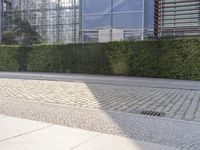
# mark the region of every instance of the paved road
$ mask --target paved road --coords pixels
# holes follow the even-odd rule
[[[165,117],[196,121],[200,121],[200,90],[195,89],[191,89],[194,82],[196,86],[200,82],[188,81],[183,81],[173,80],[132,78],[125,77],[125,79],[121,77],[108,77],[108,80],[105,76],[69,75],[58,75],[54,74],[50,75],[42,74],[27,74],[23,73],[21,77],[19,73],[0,73],[1,77],[13,76],[23,78],[29,76],[32,80],[14,79],[0,79],[0,97],[5,98],[21,99],[25,100],[48,103],[63,104],[69,106],[74,106],[107,110],[130,113],[137,113],[146,110],[166,113]],[[189,85],[189,89],[185,86],[180,87],[181,83]],[[38,79],[39,76],[47,80],[34,80],[32,79]],[[50,79],[56,79],[56,76],[59,81],[46,81]],[[174,83],[175,83],[173,89],[168,87]],[[77,78],[76,82],[68,82],[75,79]],[[163,84],[166,82],[173,82],[170,84]],[[113,84],[106,84],[107,81]],[[90,83],[88,80],[94,81]],[[68,78],[67,81],[63,78]],[[142,83],[146,86],[141,86]],[[61,79],[60,76],[63,76]]]
[[[42,80],[62,81],[77,82],[91,83],[117,85],[136,86],[152,87],[165,88],[174,88],[185,89],[200,90],[200,81],[188,81],[182,80],[162,79],[147,78],[135,77],[113,76],[95,75],[75,74],[66,74],[56,73],[58,74],[52,73],[28,73],[8,72],[0,72],[0,78],[7,78],[24,79],[28,79],[33,80],[31,79]]]
[[[0,105],[0,114],[10,115],[12,116],[64,125],[94,131],[131,137],[136,139],[170,146],[174,146],[181,149],[194,150],[200,149],[200,99],[200,95],[199,82],[191,81],[140,78],[118,77],[94,76],[88,75],[58,74],[14,73],[0,73]],[[167,113],[164,118],[137,115],[141,110],[153,110]]]

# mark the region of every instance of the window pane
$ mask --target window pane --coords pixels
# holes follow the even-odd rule
[[[113,26],[114,28],[129,29],[141,29],[142,27],[142,13],[123,13],[121,14],[114,14],[113,17]]]
[[[118,12],[133,11],[140,11],[142,10],[143,2],[142,0],[113,0],[113,10],[114,12]]]
[[[104,13],[110,13],[111,11],[111,0],[83,0],[83,13],[86,14],[91,14],[102,13],[106,14]]]
[[[154,0],[149,0],[149,4],[148,13],[148,29],[153,29],[154,21]]]
[[[86,16],[82,16],[84,17],[83,24],[83,28],[86,29],[91,29],[104,28],[109,27],[110,29],[111,25],[111,15],[84,15]]]

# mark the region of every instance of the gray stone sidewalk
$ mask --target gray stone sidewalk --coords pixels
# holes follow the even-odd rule
[[[112,112],[100,110],[82,108],[78,107],[71,107],[60,105],[48,104],[42,103],[44,104],[34,102],[17,100],[0,99],[0,114],[23,118],[25,119],[34,120],[51,123],[52,124],[63,125],[69,127],[77,128],[104,133],[121,136],[142,141],[147,142],[169,146],[175,147],[182,150],[200,150],[200,123],[191,121],[184,121],[175,119],[154,117],[123,113]]]
[[[153,143],[176,147],[182,150],[200,150],[200,81],[188,81],[161,79],[138,78],[102,76],[63,74],[25,73],[0,73],[0,105],[0,114],[18,117],[33,120],[42,121],[54,124],[62,125],[70,127],[83,129],[122,136]],[[143,110],[152,110],[166,113],[165,117],[155,117],[138,115],[137,113]]]
[[[118,85],[97,84],[93,83],[84,83],[57,81],[30,80],[14,79],[0,79],[0,98],[7,98],[20,99],[30,101],[40,102],[47,103],[60,104],[70,106],[74,106],[86,108],[91,108],[130,113],[135,113],[144,110],[150,110],[167,113],[165,117],[172,118],[187,120],[200,121],[200,90],[179,89],[147,87],[138,86]]]

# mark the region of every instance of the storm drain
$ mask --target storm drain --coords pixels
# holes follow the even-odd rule
[[[161,117],[165,115],[166,114],[162,112],[148,111],[144,110],[146,111],[141,111],[140,114],[145,115],[152,116],[156,116]]]

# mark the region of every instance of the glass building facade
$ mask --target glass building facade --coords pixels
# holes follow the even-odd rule
[[[15,18],[17,14],[22,20],[27,20],[37,31],[41,37],[43,42],[47,44],[60,44],[75,43],[79,42],[79,0],[1,0],[0,5],[2,6],[1,17],[1,28],[3,33],[13,27],[12,18]]]
[[[17,14],[23,19],[28,20],[31,25],[34,26],[42,38],[43,42],[49,44],[63,44],[85,42],[103,42],[127,40],[143,40],[147,38],[152,38],[166,36],[200,35],[200,0],[1,0],[0,3],[1,8],[0,15],[1,28],[0,33],[0,39],[4,33],[11,28],[13,28],[12,18]]]
[[[187,36],[200,35],[200,0],[155,0],[155,34],[160,37],[165,36]]]
[[[3,33],[13,27],[12,18],[17,14],[23,19],[28,20],[31,25],[35,28],[42,38],[43,42],[49,44],[62,44],[84,42],[106,42],[110,41],[133,40],[142,40],[149,37],[152,37],[153,33],[154,15],[154,0],[1,0],[0,3],[2,9],[0,17],[1,25],[1,29],[2,33],[1,38]]]
[[[148,37],[148,34],[152,34],[153,28],[154,0],[82,0],[81,8],[82,12],[81,27],[81,38],[83,42],[106,42],[110,41],[131,40],[142,40]]]

